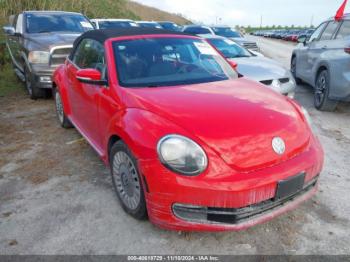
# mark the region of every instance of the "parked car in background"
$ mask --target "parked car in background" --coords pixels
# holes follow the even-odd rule
[[[182,32],[193,35],[208,34],[215,34],[213,30],[208,26],[198,25],[187,25],[182,28]]]
[[[173,22],[167,21],[158,21],[157,23],[164,29],[172,31],[178,32],[182,31],[182,27]]]
[[[289,70],[285,69],[279,64],[273,60],[262,56],[258,56],[246,49],[240,46],[231,40],[223,37],[210,35],[200,35],[226,58],[230,61],[234,61],[237,65],[237,72],[243,76],[261,83],[281,94],[286,95],[293,98],[294,96],[296,85],[293,77]]]
[[[138,27],[139,25],[132,20],[128,19],[90,19],[91,23],[94,25],[95,29],[107,29],[125,27]]]
[[[213,27],[198,25],[187,25],[189,26],[184,26],[183,31],[183,32],[194,35],[201,35],[208,34],[217,35],[229,38],[238,44],[248,49],[256,51],[259,51],[259,49],[256,42],[247,40],[238,32],[229,27],[225,26],[219,26]]]
[[[305,30],[299,34],[297,41],[298,43],[299,39],[300,38],[306,38],[308,40],[314,32],[316,30],[314,29],[307,29],[309,30]]]
[[[257,43],[254,41],[248,40],[242,36],[243,35],[239,32],[238,32],[230,27],[224,26],[215,26],[217,27],[212,27],[212,31],[213,30],[215,35],[217,35],[228,38],[247,49],[256,51],[260,51],[259,50]]]
[[[299,42],[301,42],[293,52],[291,60],[291,70],[298,82],[306,82],[315,88],[314,100],[315,107],[320,110],[329,111],[333,111],[336,107],[339,101],[343,101],[350,102],[350,75],[349,71],[350,65],[350,13],[340,21],[336,21],[332,18],[322,23],[315,31],[308,41],[305,37],[299,38]]]
[[[302,35],[307,35],[305,36],[310,37],[314,30],[315,29],[280,29],[276,30],[261,30],[253,32],[250,34],[257,36],[261,36],[269,38],[280,39],[284,39],[282,40],[297,42],[298,38]]]
[[[7,37],[7,45],[17,76],[24,82],[30,96],[33,99],[46,96],[51,93],[52,83],[52,74],[55,68],[64,62],[71,50],[74,40],[83,32],[93,29],[92,25],[86,17],[78,13],[54,11],[26,11],[11,18],[10,25],[3,27]]]
[[[153,28],[162,29],[162,26],[158,23],[154,21],[136,21],[136,22],[140,27]]]
[[[163,228],[175,230],[241,230],[266,221],[292,209],[316,193],[323,162],[323,150],[308,121],[309,117],[306,111],[292,100],[260,86],[257,82],[238,77],[236,72],[216,50],[201,38],[173,32],[140,28],[96,30],[85,33],[77,40],[68,61],[56,70],[54,75],[56,109],[59,122],[64,127],[75,126],[110,168],[115,191],[124,210],[137,219],[148,217],[155,224]]]

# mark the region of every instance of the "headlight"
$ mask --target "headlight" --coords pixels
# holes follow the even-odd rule
[[[28,60],[30,63],[39,64],[48,64],[49,62],[50,54],[49,52],[41,51],[33,51],[29,52]]]
[[[193,141],[185,137],[178,135],[169,135],[164,137],[158,142],[157,149],[160,160],[166,167],[175,172],[185,175],[191,176],[198,175],[206,169],[208,161],[205,153],[199,145]]]

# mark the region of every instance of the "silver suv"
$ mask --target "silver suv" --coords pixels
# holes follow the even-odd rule
[[[304,37],[298,38],[300,43],[293,52],[291,62],[291,70],[297,82],[305,82],[313,86],[315,90],[314,103],[316,108],[323,111],[334,111],[339,101],[350,102],[350,14],[346,14],[341,21],[336,21],[332,18],[322,23],[309,38]]]

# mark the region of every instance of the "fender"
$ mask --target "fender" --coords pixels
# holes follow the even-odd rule
[[[106,165],[109,165],[109,154],[108,149],[109,141],[112,136],[117,136],[126,143],[138,161],[158,160],[157,145],[159,141],[163,136],[171,134],[178,134],[187,137],[201,145],[207,156],[210,161],[209,165],[219,173],[223,174],[228,173],[233,174],[235,171],[224,162],[221,157],[216,154],[212,149],[187,131],[170,121],[156,114],[146,110],[137,108],[126,108],[126,109],[119,111],[111,120],[107,129],[106,141],[103,142],[105,150],[103,160]],[[152,127],[146,130],[145,130],[143,126]]]
[[[67,117],[69,117],[71,114],[71,108],[69,102],[67,89],[68,87],[68,82],[66,78],[65,77],[64,69],[64,65],[60,65],[54,72],[53,77],[53,85],[56,85],[56,87],[60,93],[63,105],[64,112]]]
[[[109,141],[112,136],[117,136],[127,144],[137,159],[154,159],[158,157],[155,149],[160,138],[165,135],[169,134],[169,130],[173,133],[181,134],[187,136],[189,136],[186,131],[181,129],[181,128],[167,120],[155,114],[145,110],[136,108],[127,108],[117,112],[110,121],[107,130],[106,140],[102,142],[106,151],[104,155],[106,156],[104,160],[107,165],[108,163],[108,149]],[[145,130],[143,126],[152,127],[151,129]]]
[[[24,71],[22,66],[16,61],[14,57],[7,41],[6,42],[6,46],[9,53],[12,61],[15,66],[23,73],[23,71]]]
[[[330,72],[330,67],[328,62],[323,60],[321,60],[317,62],[313,68],[312,73],[313,76],[312,81],[312,85],[315,86],[317,78],[318,70],[319,72],[320,68],[324,67],[325,68]]]

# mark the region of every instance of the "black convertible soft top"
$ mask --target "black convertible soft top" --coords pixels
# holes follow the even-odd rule
[[[153,28],[133,27],[130,27],[126,28],[104,29],[95,30],[91,30],[84,33],[76,40],[75,44],[86,38],[93,39],[102,43],[104,43],[107,39],[112,38],[126,36],[141,35],[162,34],[184,35],[188,35],[188,34],[180,32],[176,32],[168,30]]]
[[[91,30],[84,33],[80,36],[74,41],[73,49],[70,55],[70,59],[74,51],[79,43],[84,39],[92,39],[97,41],[103,44],[108,39],[117,37],[139,35],[165,34],[180,35],[185,35],[189,36],[189,34],[184,33],[180,32],[176,32],[168,30],[154,28],[136,27],[130,27],[126,28],[105,29]]]

